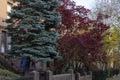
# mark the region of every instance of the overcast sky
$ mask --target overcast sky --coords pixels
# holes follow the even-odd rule
[[[81,5],[88,9],[92,9],[93,5],[94,7],[95,1],[96,0],[72,0],[75,1],[77,5]]]

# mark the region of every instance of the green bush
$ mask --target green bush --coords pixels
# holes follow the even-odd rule
[[[19,78],[20,76],[14,73],[7,70],[1,69],[0,70],[0,80],[12,80],[16,78]]]

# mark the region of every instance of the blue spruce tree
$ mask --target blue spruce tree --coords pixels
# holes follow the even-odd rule
[[[15,56],[19,56],[20,57],[24,56],[28,56],[34,60],[43,61],[50,61],[54,59],[56,59],[60,57],[58,52],[56,50],[56,45],[57,47],[56,40],[58,39],[59,35],[56,31],[55,29],[58,27],[59,27],[60,19],[61,21],[60,14],[54,10],[59,6],[57,5],[59,5],[57,0],[13,0],[19,4],[17,6],[13,6],[12,11],[13,12],[9,13],[10,19],[7,19],[6,22],[9,23],[8,28],[7,26],[8,31],[12,33],[11,38],[12,36],[12,45],[10,53]]]

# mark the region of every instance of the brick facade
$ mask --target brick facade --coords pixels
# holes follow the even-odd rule
[[[12,0],[0,0],[0,18],[5,19],[7,18],[7,4],[9,3],[13,4]]]
[[[7,10],[7,0],[0,0],[0,18],[4,18],[3,19],[7,18],[7,12],[6,14]]]
[[[7,25],[5,22],[5,18],[6,20],[8,16],[7,15],[8,3],[13,4],[12,0],[0,0],[0,54],[2,50],[2,34],[3,32],[6,33],[5,36],[5,40],[4,38],[5,42],[4,44],[5,44],[4,48],[5,46],[5,50],[4,50],[6,54],[8,45],[7,42],[7,38],[8,40],[7,36],[7,30],[6,32],[5,28]]]

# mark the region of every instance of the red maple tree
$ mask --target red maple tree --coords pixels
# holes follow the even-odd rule
[[[83,63],[86,67],[90,67],[91,66],[96,62],[100,62],[105,63],[106,55],[106,51],[105,53],[102,49],[103,44],[102,41],[104,36],[103,33],[110,27],[106,25],[101,21],[104,15],[100,14],[97,16],[96,20],[91,20],[88,16],[88,12],[89,14],[90,10],[86,9],[82,6],[76,6],[75,2],[70,0],[60,0],[61,4],[59,8],[57,9],[60,13],[62,18],[61,27],[57,30],[61,33],[61,37],[58,41],[59,44],[58,49],[58,50],[61,54],[63,56],[63,60],[64,64],[70,63],[70,61],[77,61]]]

